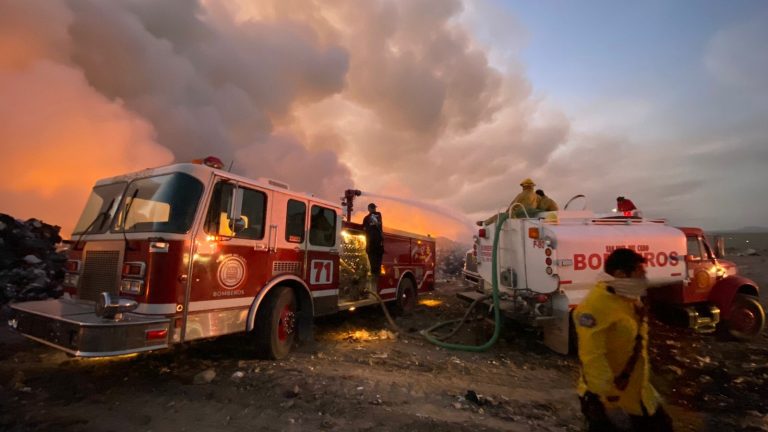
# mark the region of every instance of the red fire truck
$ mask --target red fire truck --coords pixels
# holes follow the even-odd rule
[[[374,289],[385,302],[392,302],[397,310],[408,310],[416,304],[418,293],[434,288],[435,244],[431,237],[384,229],[385,250],[381,272],[374,287],[369,271],[362,225],[350,222],[353,200],[361,192],[350,190],[345,193],[347,220],[343,220],[342,206],[307,194],[292,192],[286,184],[268,179],[251,180],[223,170],[215,158],[207,158],[204,163],[182,163],[124,175],[98,181],[74,230],[66,268],[65,295],[60,299],[12,304],[11,326],[28,338],[82,357],[111,356],[160,349],[182,342],[240,332],[253,333],[256,352],[266,358],[282,358],[288,355],[295,340],[312,339],[313,318],[378,302],[366,293]]]
[[[576,211],[545,212],[536,216],[506,219],[500,229],[496,261],[501,298],[500,309],[507,318],[540,327],[546,344],[556,352],[567,353],[572,345],[569,341],[571,334],[570,311],[580,302],[599,279],[608,276],[603,273],[603,261],[614,249],[623,247],[632,249],[645,256],[647,276],[650,284],[649,295],[653,305],[684,324],[700,331],[712,331],[719,323],[737,339],[749,339],[761,333],[765,323],[765,313],[758,299],[759,291],[756,283],[738,274],[734,263],[724,260],[709,246],[701,229],[671,227],[663,220],[651,220],[632,215],[606,216],[584,210]],[[493,248],[496,222],[478,229],[473,250],[468,253],[464,273],[465,282],[474,290],[459,294],[461,298],[471,302],[491,291]]]

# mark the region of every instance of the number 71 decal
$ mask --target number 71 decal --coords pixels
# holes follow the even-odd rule
[[[311,267],[310,284],[314,285],[329,284],[333,281],[333,261],[329,260],[312,260],[310,265]]]

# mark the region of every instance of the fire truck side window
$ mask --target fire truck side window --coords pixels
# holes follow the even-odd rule
[[[687,237],[687,255],[692,255],[694,259],[699,260],[702,258],[701,250],[699,240],[697,237]]]
[[[241,207],[241,216],[245,224],[245,229],[235,234],[230,229],[228,214],[231,204],[233,185],[225,182],[219,182],[214,189],[205,225],[206,233],[231,237],[253,239],[264,239],[264,224],[266,213],[266,195],[259,191],[240,187],[243,191],[243,197]]]
[[[311,213],[309,240],[311,245],[330,247],[335,245],[336,229],[336,213],[334,210],[318,206],[312,206]]]
[[[305,227],[306,211],[306,203],[290,199],[287,203],[286,219],[285,238],[286,241],[294,243],[302,243],[304,240]]]
[[[266,213],[266,195],[262,192],[244,188],[241,212],[241,216],[246,222],[246,228],[236,234],[236,238],[262,239],[264,236],[264,225]]]

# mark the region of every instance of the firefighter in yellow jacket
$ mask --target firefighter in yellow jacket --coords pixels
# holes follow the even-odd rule
[[[630,249],[617,249],[605,260],[605,272],[612,277],[597,283],[574,312],[574,322],[578,338],[578,348],[582,371],[578,387],[583,412],[589,425],[589,431],[604,431],[623,430],[621,423],[628,423],[633,431],[672,431],[672,421],[661,405],[659,395],[649,382],[648,339],[647,310],[643,302],[647,285],[643,257]]]
[[[539,203],[539,196],[535,193],[534,188],[535,184],[532,179],[526,178],[519,183],[523,190],[512,200],[507,209],[507,212],[511,212],[516,217],[522,217],[527,214],[529,215],[536,210]],[[483,221],[477,221],[478,226],[488,225],[496,222],[499,215],[495,214]],[[524,210],[520,209],[519,206],[514,205],[519,203],[526,209]]]
[[[532,179],[528,178],[522,180],[520,184],[522,190],[513,200],[510,204],[510,209],[513,204],[519,203],[522,204],[527,210],[536,209],[539,203],[539,196],[535,193],[534,188],[535,184]]]
[[[558,211],[559,209],[558,205],[553,199],[546,195],[542,189],[537,189],[535,192],[539,199],[537,209],[543,211],[547,212],[554,211]]]

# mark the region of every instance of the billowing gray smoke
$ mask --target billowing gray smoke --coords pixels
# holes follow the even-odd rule
[[[0,210],[22,217],[37,217],[70,230],[90,186],[98,178],[166,163],[216,155],[228,164],[234,160],[234,171],[253,177],[273,177],[290,183],[293,188],[333,199],[349,187],[458,208],[468,213],[493,210],[510,197],[497,193],[509,177],[516,178],[548,158],[568,136],[568,122],[560,113],[541,110],[520,67],[502,71],[490,64],[487,53],[461,19],[468,7],[459,0],[286,1],[142,0],[104,1],[94,0],[0,1],[0,131],[6,168],[0,172]],[[390,226],[409,227],[390,216]]]

